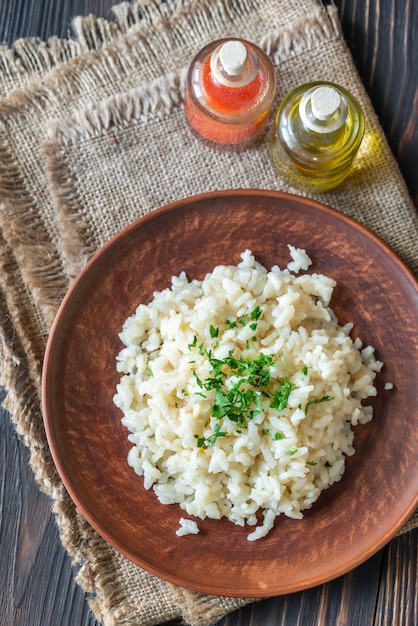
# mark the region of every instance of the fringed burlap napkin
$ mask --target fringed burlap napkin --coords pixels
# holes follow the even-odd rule
[[[94,596],[90,603],[95,614],[104,624],[158,624],[179,617],[194,626],[211,624],[249,600],[207,596],[174,587],[140,570],[110,548],[87,524],[68,497],[51,460],[44,432],[40,404],[40,382],[42,359],[50,326],[68,286],[92,254],[119,230],[142,214],[177,199],[210,190],[246,187],[290,190],[274,172],[269,155],[269,130],[254,147],[242,153],[223,153],[206,148],[192,137],[185,124],[182,102],[185,71],[193,56],[206,42],[226,36],[242,36],[262,46],[276,65],[278,80],[278,100],[293,87],[311,80],[331,80],[346,86],[359,100],[366,115],[366,133],[356,164],[344,187],[319,199],[359,220],[380,236],[417,272],[418,217],[343,41],[335,8],[323,9],[318,0],[181,0],[162,3],[140,0],[115,6],[116,23],[90,18],[76,20],[76,40],[45,45],[41,42],[21,42],[17,51],[0,51],[0,94],[0,212],[1,338],[5,357],[2,361],[1,381],[8,391],[6,405],[31,451],[31,462],[40,487],[51,496],[64,545],[81,567],[77,581]],[[402,532],[418,525],[415,515]]]

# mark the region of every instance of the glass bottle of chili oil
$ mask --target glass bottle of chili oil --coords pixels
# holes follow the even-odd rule
[[[245,148],[261,134],[267,122],[276,92],[276,73],[268,56],[257,46],[247,41],[239,39],[224,39],[210,43],[201,50],[192,61],[188,71],[185,94],[185,114],[193,133],[207,144],[217,148],[238,149]]]

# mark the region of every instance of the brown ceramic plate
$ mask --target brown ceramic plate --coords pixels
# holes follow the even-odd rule
[[[48,439],[58,471],[72,499],[89,522],[114,548],[145,570],[183,587],[212,594],[252,597],[263,597],[298,591],[327,581],[345,573],[373,555],[403,526],[418,504],[418,418],[417,349],[418,289],[416,280],[391,250],[362,226],[342,214],[312,200],[271,191],[241,190],[203,195],[164,206],[129,226],[99,251],[72,286],[59,311],[49,339],[43,373],[43,407]],[[119,377],[114,362],[122,346],[117,334],[140,302],[149,302],[154,291],[170,286],[170,278],[185,269],[189,278],[201,279],[218,264],[236,264],[245,248],[251,249],[258,260],[269,268],[274,264],[285,266],[289,260],[287,244],[305,248],[313,260],[312,271],[323,272],[339,281],[331,304],[342,322],[353,321],[353,334],[374,346],[385,367],[378,379],[379,394],[374,403],[375,418],[369,425],[356,428],[356,454],[349,459],[343,480],[326,491],[301,520],[278,517],[274,530],[265,538],[254,542],[247,541],[248,528],[243,529],[226,520],[200,522],[200,534],[176,537],[181,511],[177,505],[160,505],[152,490],[146,492],[140,479],[127,464],[128,433],[121,425],[121,415],[112,400]],[[395,384],[392,391],[383,390],[386,380]]]

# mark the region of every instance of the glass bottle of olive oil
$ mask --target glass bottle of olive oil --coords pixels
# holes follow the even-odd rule
[[[350,92],[335,83],[327,82],[313,82],[300,86],[285,96],[278,109],[275,120],[272,147],[273,160],[279,173],[288,184],[315,193],[321,193],[332,189],[341,184],[346,177],[361,143],[364,132],[364,117],[360,105]]]

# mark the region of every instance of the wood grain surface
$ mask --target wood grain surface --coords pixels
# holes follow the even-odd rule
[[[418,12],[418,2],[414,0],[336,0],[342,24],[344,36],[348,43],[359,73],[371,99],[393,153],[398,163],[411,195],[418,208]]]
[[[86,596],[74,582],[75,570],[61,545],[50,502],[38,489],[28,462],[28,452],[12,426],[9,416],[3,410],[0,424],[0,626],[100,626],[89,610]],[[414,0],[337,0],[344,33],[361,77],[368,92],[412,197],[418,208],[418,2]],[[303,592],[254,603],[224,618],[217,626],[370,626],[418,626],[417,574],[417,552],[418,530],[395,539],[384,549],[352,572],[325,585]],[[91,13],[108,18],[114,0],[0,0],[0,42],[10,44],[19,37],[38,36],[44,39],[52,35],[69,36],[72,16]]]

